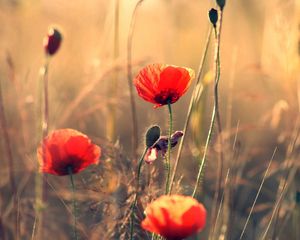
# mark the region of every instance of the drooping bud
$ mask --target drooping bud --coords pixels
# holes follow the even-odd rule
[[[58,50],[61,44],[62,38],[62,36],[60,32],[56,29],[52,27],[48,30],[47,36],[44,38],[43,43],[44,48],[47,55],[54,55]]]
[[[209,11],[208,15],[209,15],[210,22],[213,24],[214,28],[216,27],[216,24],[218,20],[218,11],[215,9],[213,8]]]
[[[154,162],[157,158],[158,157],[158,153],[161,152],[161,154],[164,158],[167,152],[168,146],[168,137],[166,136],[160,136],[148,149],[144,159],[146,163],[150,164]],[[172,148],[176,146],[179,140],[183,135],[183,132],[181,131],[175,131],[171,136],[171,148]],[[148,130],[149,131],[151,128]]]
[[[226,3],[226,0],[216,0],[217,3],[221,10],[222,11],[223,10]]]
[[[155,126],[151,126],[147,131],[145,137],[145,141],[146,147],[150,148],[155,142],[159,139],[161,131],[159,126],[157,125],[153,125]]]

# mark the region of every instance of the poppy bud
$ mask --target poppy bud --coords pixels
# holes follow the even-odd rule
[[[155,125],[151,127],[147,130],[145,137],[145,141],[146,147],[150,148],[159,138],[160,137],[160,133],[161,131],[159,126],[157,125]]]
[[[56,29],[51,27],[48,31],[47,36],[44,38],[43,43],[44,48],[47,55],[53,55],[56,53],[60,46],[62,40],[62,36],[60,32]]]
[[[216,9],[212,8],[209,12],[209,16],[210,22],[214,25],[212,26],[216,27],[216,24],[218,20],[218,11]]]
[[[217,3],[221,10],[222,11],[223,10],[226,3],[226,0],[216,0]]]

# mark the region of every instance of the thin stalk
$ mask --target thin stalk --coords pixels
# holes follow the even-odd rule
[[[212,134],[214,126],[215,121],[215,117],[216,111],[215,113],[215,108],[214,106],[212,113],[210,125],[209,130],[207,137],[203,154],[199,167],[199,168],[196,181],[192,195],[192,197],[195,197],[197,190],[198,186],[200,182],[202,171],[203,171],[206,160],[207,150],[208,152],[208,147],[210,143],[212,136]]]
[[[244,234],[246,229],[251,216],[254,208],[263,186],[269,170],[275,155],[277,150],[277,147],[276,147],[269,162],[269,163],[265,172],[259,188],[256,195],[252,205],[249,213],[245,224],[244,225],[242,232],[239,238],[241,240]]]
[[[10,137],[8,131],[7,123],[6,119],[2,93],[1,80],[0,83],[0,122],[3,134],[3,138],[5,146],[4,148],[6,152],[6,156],[8,164],[9,172],[10,187],[12,192],[13,207],[14,225],[16,235],[18,235],[18,231],[17,204],[17,190],[15,182],[14,167],[14,163],[11,145]]]
[[[42,139],[43,139],[48,135],[49,127],[49,105],[48,76],[49,60],[50,60],[49,56],[45,56],[45,63],[41,70],[40,75],[43,88],[42,90],[43,96],[43,108],[41,121],[42,133]],[[43,238],[43,229],[45,224],[44,219],[44,214],[43,212],[45,204],[47,197],[47,192],[48,186],[47,188],[46,178],[47,178],[46,174],[39,174],[39,172],[36,179],[37,183],[37,194],[36,205],[37,203],[36,209],[38,212],[38,218],[37,216],[38,224],[38,232],[39,238]],[[44,146],[43,148],[43,153],[44,151]]]
[[[277,192],[277,194],[275,202],[271,216],[267,226],[261,238],[262,240],[266,238],[269,230],[274,219],[276,220],[277,216],[275,216],[279,213],[279,209],[283,199],[285,196],[299,168],[295,163],[294,160],[298,158],[294,157],[292,157],[292,153],[294,152],[295,146],[299,136],[300,128],[300,119],[298,115],[294,129],[293,134],[294,135],[292,140],[289,145],[288,148],[286,156],[285,165],[287,169],[287,175],[281,179]],[[273,234],[274,236],[274,231]]]
[[[210,26],[206,40],[204,51],[199,65],[198,72],[196,80],[196,83],[192,93],[192,97],[191,97],[184,125],[183,132],[184,133],[180,141],[173,169],[172,174],[170,180],[170,188],[169,193],[171,193],[175,177],[182,151],[189,123],[192,111],[197,93],[198,86],[200,86],[200,81],[203,70],[204,63],[206,58],[209,46],[211,33],[212,32],[212,28]],[[202,94],[203,89],[202,87],[202,91],[199,93]]]
[[[111,82],[109,83],[108,90],[108,95],[109,97],[110,95],[113,100],[112,102],[109,102],[107,118],[106,122],[107,138],[112,141],[115,141],[116,133],[116,114],[117,108],[116,110],[117,104],[116,104],[118,81],[119,76],[118,72],[115,72]],[[119,56],[119,45],[120,41],[119,36],[119,26],[120,4],[120,0],[115,0],[114,11],[114,36],[113,55],[113,59],[116,60]]]
[[[218,89],[220,77],[220,72],[221,68],[220,61],[220,49],[221,35],[223,15],[223,11],[221,11],[220,15],[219,26],[218,31],[215,26],[214,29],[216,41],[216,55],[215,59],[216,71],[216,76],[214,90],[214,104],[216,115],[216,121],[218,129],[219,154],[217,176],[216,186],[213,201],[211,215],[211,221],[214,221],[215,218],[217,205],[222,185],[223,174],[224,162],[223,152],[222,147],[223,143],[222,136],[222,127],[219,108],[219,96]],[[214,226],[211,233],[213,238],[216,223],[215,221],[215,224],[211,224]]]
[[[216,46],[215,70],[215,77],[214,96],[215,96],[214,103],[213,111],[212,112],[210,125],[207,137],[203,154],[199,167],[199,168],[195,185],[192,195],[194,197],[195,197],[197,190],[201,177],[202,172],[206,161],[206,157],[209,145],[211,140],[215,122],[218,108],[218,99],[215,97],[218,97],[218,86],[220,78],[220,58],[219,60],[220,54],[219,55],[220,47],[220,34],[222,23],[222,10],[221,13],[219,28],[219,36],[217,37]],[[214,28],[215,30],[215,35],[216,33],[216,28]]]
[[[77,211],[76,202],[75,193],[76,191],[73,177],[72,170],[73,169],[69,168],[69,173],[71,185],[72,191],[72,197],[73,213],[74,220],[73,225],[73,238],[77,240],[78,240],[77,229]]]
[[[294,150],[295,146],[296,143],[299,136],[300,128],[300,117],[298,116],[296,121],[295,126],[293,131],[292,140],[289,144],[288,147],[285,160],[284,163],[287,168],[289,168],[293,163],[293,159],[292,154]],[[289,174],[288,172],[286,176],[281,178],[277,192],[276,199],[277,200],[281,192],[285,186],[288,178],[288,174]],[[277,225],[279,221],[279,214],[281,207],[281,205],[279,205],[278,209],[275,214],[274,219],[273,238],[275,237],[277,228]]]
[[[133,240],[134,222],[135,210],[138,198],[139,192],[140,182],[140,178],[141,170],[144,158],[148,150],[148,147],[146,147],[142,155],[139,160],[138,164],[137,175],[137,181],[135,197],[133,204],[131,206],[131,211],[130,228],[130,240]]]
[[[33,224],[31,236],[31,240],[34,240],[36,230],[37,220],[37,216],[35,216],[34,223]]]
[[[217,213],[216,220],[214,225],[213,228],[216,228],[218,223],[219,218],[221,214],[222,207],[225,205],[226,195],[225,188],[227,187],[228,183],[230,180],[230,174],[231,169],[229,168],[228,167],[227,173],[225,179],[224,187],[224,191],[222,193],[219,206]],[[227,227],[228,226],[224,225],[219,229],[221,229],[221,233],[220,234],[219,239],[225,239],[225,236],[227,231]],[[212,230],[215,231],[215,230],[216,229]]]
[[[173,125],[173,121],[172,112],[171,104],[172,103],[168,102],[168,106],[169,120],[169,124],[168,141],[168,145],[166,159],[166,169],[167,173],[166,182],[166,188],[165,193],[168,194],[170,193],[169,185],[170,183],[170,167],[171,149],[171,137]]]
[[[266,239],[268,232],[275,217],[278,211],[283,199],[285,196],[290,186],[294,179],[295,175],[299,169],[295,163],[289,167],[289,173],[287,177],[285,179],[284,185],[283,185],[278,197],[275,202],[271,216],[267,226],[261,238],[259,238],[263,240]]]
[[[44,108],[42,124],[42,134],[43,138],[47,136],[48,135],[49,127],[49,100],[48,81],[48,75],[49,61],[48,57],[46,57],[46,61],[43,69],[42,76],[43,85],[44,99]]]
[[[141,5],[144,0],[141,0],[137,2],[133,11],[130,25],[129,29],[127,45],[127,74],[128,84],[130,99],[131,112],[132,120],[132,155],[135,161],[136,161],[137,156],[138,140],[138,124],[136,111],[136,107],[135,100],[133,92],[133,86],[132,81],[133,77],[132,70],[132,42],[135,24],[136,22],[136,17],[139,6]]]

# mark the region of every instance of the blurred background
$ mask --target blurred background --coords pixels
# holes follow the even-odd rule
[[[35,181],[37,170],[36,149],[41,139],[40,114],[40,70],[46,61],[42,41],[50,25],[57,27],[63,35],[63,42],[57,54],[51,58],[49,69],[49,88],[50,130],[62,128],[74,128],[90,136],[103,150],[100,166],[92,167],[75,177],[79,204],[79,229],[83,239],[126,239],[128,228],[128,210],[132,197],[135,163],[132,153],[132,123],[127,73],[128,37],[133,11],[138,1],[134,0],[47,1],[43,0],[0,0],[0,75],[2,99],[14,164],[13,172],[17,191],[18,233],[14,232],[12,194],[9,173],[9,159],[4,135],[5,129],[0,128],[0,239],[31,239],[35,220]],[[224,13],[221,41],[220,111],[223,130],[222,150],[224,154],[223,189],[227,197],[218,200],[224,202],[213,239],[239,239],[242,230],[272,154],[277,149],[266,180],[256,204],[243,239],[260,239],[269,223],[280,192],[279,186],[289,175],[289,180],[279,209],[268,233],[270,239],[300,239],[296,232],[299,225],[299,204],[295,196],[299,190],[299,143],[298,139],[299,123],[299,46],[300,0],[294,0],[250,0],[246,1],[227,1]],[[144,0],[137,10],[132,38],[132,65],[133,77],[146,64],[159,62],[189,67],[197,72],[210,26],[207,13],[211,7],[215,7],[215,1],[188,0]],[[215,41],[212,35],[201,79],[204,90],[193,111],[176,180],[178,193],[191,194],[195,182],[199,160],[202,156],[213,105],[214,47]],[[49,196],[45,210],[47,227],[43,239],[52,239],[54,232],[58,239],[71,239],[72,219],[70,211],[71,195],[68,178],[48,176]],[[151,124],[160,124],[163,135],[167,135],[168,119],[166,106],[154,110],[153,105],[139,98],[134,88],[138,123],[138,156],[142,152],[144,145],[143,133]],[[198,199],[204,203],[210,214],[217,175],[218,153],[217,130],[213,138]],[[163,190],[163,169],[162,158],[144,169],[146,175],[153,180],[153,185],[145,194],[142,205],[161,194]],[[194,83],[187,93],[173,106],[174,118],[174,130],[182,130]],[[206,229],[199,235],[202,239],[207,237],[212,227],[209,219]],[[142,230],[136,231],[137,239],[147,239]],[[224,180],[229,168],[229,179]],[[175,160],[177,147],[172,155]]]

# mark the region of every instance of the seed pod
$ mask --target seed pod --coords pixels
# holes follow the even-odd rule
[[[56,29],[51,27],[48,31],[47,36],[44,38],[43,43],[44,48],[47,55],[54,55],[58,50],[60,46],[62,40],[62,36],[60,32]]]
[[[216,24],[218,20],[218,11],[216,9],[212,8],[209,12],[208,14],[209,16],[210,22],[214,25],[212,26],[216,27]]]
[[[155,125],[151,127],[147,130],[145,137],[145,141],[146,147],[150,148],[159,138],[160,137],[160,133],[161,131],[159,126],[157,125]]]
[[[217,3],[221,10],[222,11],[223,10],[226,3],[226,0],[216,0]]]

